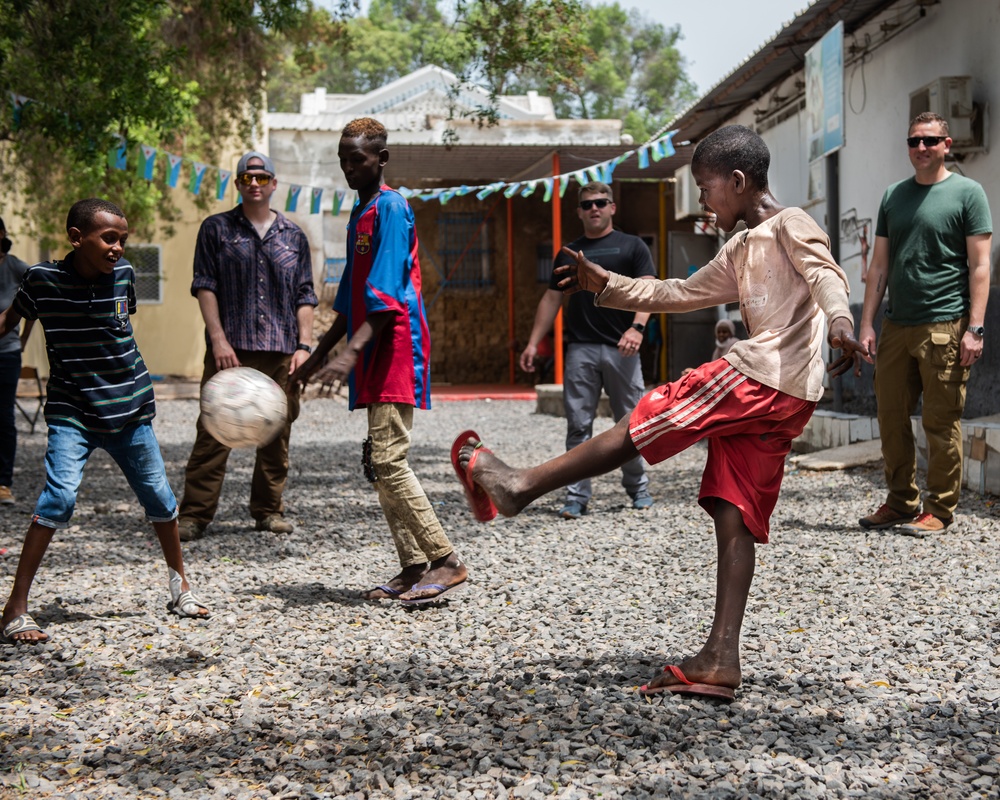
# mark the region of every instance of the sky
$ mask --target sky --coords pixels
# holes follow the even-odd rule
[[[679,24],[683,37],[678,48],[685,57],[688,75],[697,87],[699,96],[706,93],[741,63],[777,34],[782,27],[810,5],[813,0],[761,0],[755,3],[744,0],[716,0],[703,5],[695,0],[618,0],[623,7],[638,9],[651,19],[668,27]]]

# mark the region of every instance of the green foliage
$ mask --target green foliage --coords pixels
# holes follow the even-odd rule
[[[449,69],[466,82],[485,86],[492,96],[535,90],[552,97],[558,117],[622,119],[626,132],[643,141],[695,98],[695,90],[685,73],[683,59],[676,46],[681,37],[679,27],[666,28],[615,2],[598,6],[576,0],[455,0],[453,20],[442,14],[440,0],[373,0],[367,16],[347,20],[343,38],[305,54],[286,43],[267,84],[271,110],[298,111],[300,95],[321,86],[333,93],[365,93],[432,63]],[[471,113],[485,124],[496,121],[495,101]]]
[[[78,198],[99,194],[122,205],[135,235],[149,236],[157,220],[171,221],[177,214],[170,189],[129,172],[108,169],[105,152],[124,136],[132,158],[140,141],[213,164],[227,148],[251,143],[263,105],[266,68],[275,59],[274,35],[284,32],[300,48],[308,41],[334,38],[339,24],[329,14],[316,15],[309,0],[117,0],[113,3],[95,3],[91,0],[0,0],[0,90],[30,98],[30,104],[17,115],[8,101],[0,105],[0,178],[24,199],[27,220],[49,246],[64,244],[63,221],[67,208]],[[356,7],[354,0],[342,0],[342,10]]]
[[[647,138],[696,98],[695,88],[685,73],[683,58],[677,48],[682,33],[677,25],[669,28],[647,19],[636,9],[627,10],[617,1],[588,7],[582,75],[574,84],[565,84],[551,94],[559,117],[621,119],[627,132],[640,141]]]

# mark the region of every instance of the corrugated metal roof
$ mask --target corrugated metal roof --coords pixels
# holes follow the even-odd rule
[[[805,53],[838,21],[843,22],[848,35],[898,0],[820,0],[811,5],[780,30],[775,37],[747,59],[675,120],[670,127],[679,130],[675,140],[696,142],[743,109],[756,101],[774,85],[803,68]]]

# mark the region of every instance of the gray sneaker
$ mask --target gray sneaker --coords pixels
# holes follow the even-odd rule
[[[587,505],[570,501],[563,506],[558,513],[563,519],[577,519],[587,514]]]
[[[632,508],[638,510],[645,510],[651,507],[655,502],[651,495],[646,491],[642,491],[635,494],[632,498]]]

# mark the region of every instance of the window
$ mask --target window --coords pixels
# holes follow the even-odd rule
[[[162,246],[154,244],[135,244],[129,243],[125,249],[124,256],[133,266],[135,274],[135,290],[138,303],[162,303]]]
[[[480,212],[441,213],[438,220],[439,249],[444,275],[442,284],[451,287],[474,288],[491,287],[494,282],[492,271],[488,221],[487,215]]]

